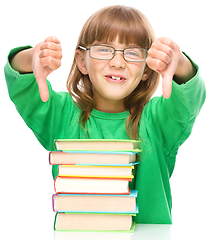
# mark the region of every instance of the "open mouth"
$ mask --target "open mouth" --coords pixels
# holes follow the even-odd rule
[[[126,78],[119,76],[111,76],[109,75],[104,77],[109,81],[118,83],[122,83],[122,82],[126,81]]]

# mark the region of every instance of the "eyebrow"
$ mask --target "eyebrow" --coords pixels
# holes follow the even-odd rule
[[[95,41],[97,42],[93,44],[96,45],[94,44],[98,45],[96,44],[102,44],[114,47],[112,44],[112,42],[99,41]],[[125,48],[134,47],[140,47],[138,45],[134,44],[128,44],[130,45],[126,45]]]

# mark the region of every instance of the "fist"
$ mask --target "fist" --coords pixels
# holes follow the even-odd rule
[[[46,79],[49,74],[60,67],[61,65],[62,54],[62,50],[60,42],[56,37],[48,37],[44,41],[39,43],[34,47],[32,55],[32,69],[36,79],[39,88],[40,96],[43,102],[44,102],[48,101],[49,97],[49,93]]]
[[[172,84],[172,80],[178,66],[180,58],[181,58],[181,52],[179,47],[175,42],[168,38],[164,37],[160,38],[158,38],[152,45],[148,52],[148,56],[146,60],[147,65],[152,69],[157,72],[162,76],[162,86],[163,94],[164,98],[169,98],[171,93]]]

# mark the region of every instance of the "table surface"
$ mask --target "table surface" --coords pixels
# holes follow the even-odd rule
[[[18,223],[14,229],[9,227],[7,223],[6,228],[1,226],[1,235],[4,236],[4,240],[18,239],[27,240],[27,239],[36,240],[46,239],[47,240],[92,240],[135,240],[174,240],[183,239],[188,240],[197,239],[216,240],[217,236],[215,228],[208,225],[201,224],[201,226],[195,225],[194,224],[190,225],[178,224],[180,225],[155,225],[137,224],[134,233],[105,233],[101,232],[97,233],[89,232],[55,232],[52,228],[48,228],[48,225],[44,225],[37,229],[37,227],[40,227],[40,223],[28,229],[22,228],[22,223]]]
[[[144,240],[144,239],[151,240],[171,240],[171,225],[153,225],[137,224],[134,233],[105,233],[101,232],[99,233],[95,233],[67,232],[62,232],[58,231],[54,232],[54,239],[57,240],[64,240],[75,239],[84,240],[88,239],[101,240],[101,239],[106,240],[141,240],[139,239]]]

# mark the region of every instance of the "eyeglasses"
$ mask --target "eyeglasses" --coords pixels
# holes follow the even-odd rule
[[[125,61],[132,62],[145,62],[145,61],[147,57],[147,50],[143,48],[138,47],[134,47],[126,48],[123,50],[117,50],[114,48],[110,46],[100,45],[92,45],[88,48],[84,48],[86,47],[79,46],[80,49],[85,50],[89,50],[89,56],[92,58],[100,60],[110,60],[114,58],[115,54],[116,51],[123,52],[123,57]]]

